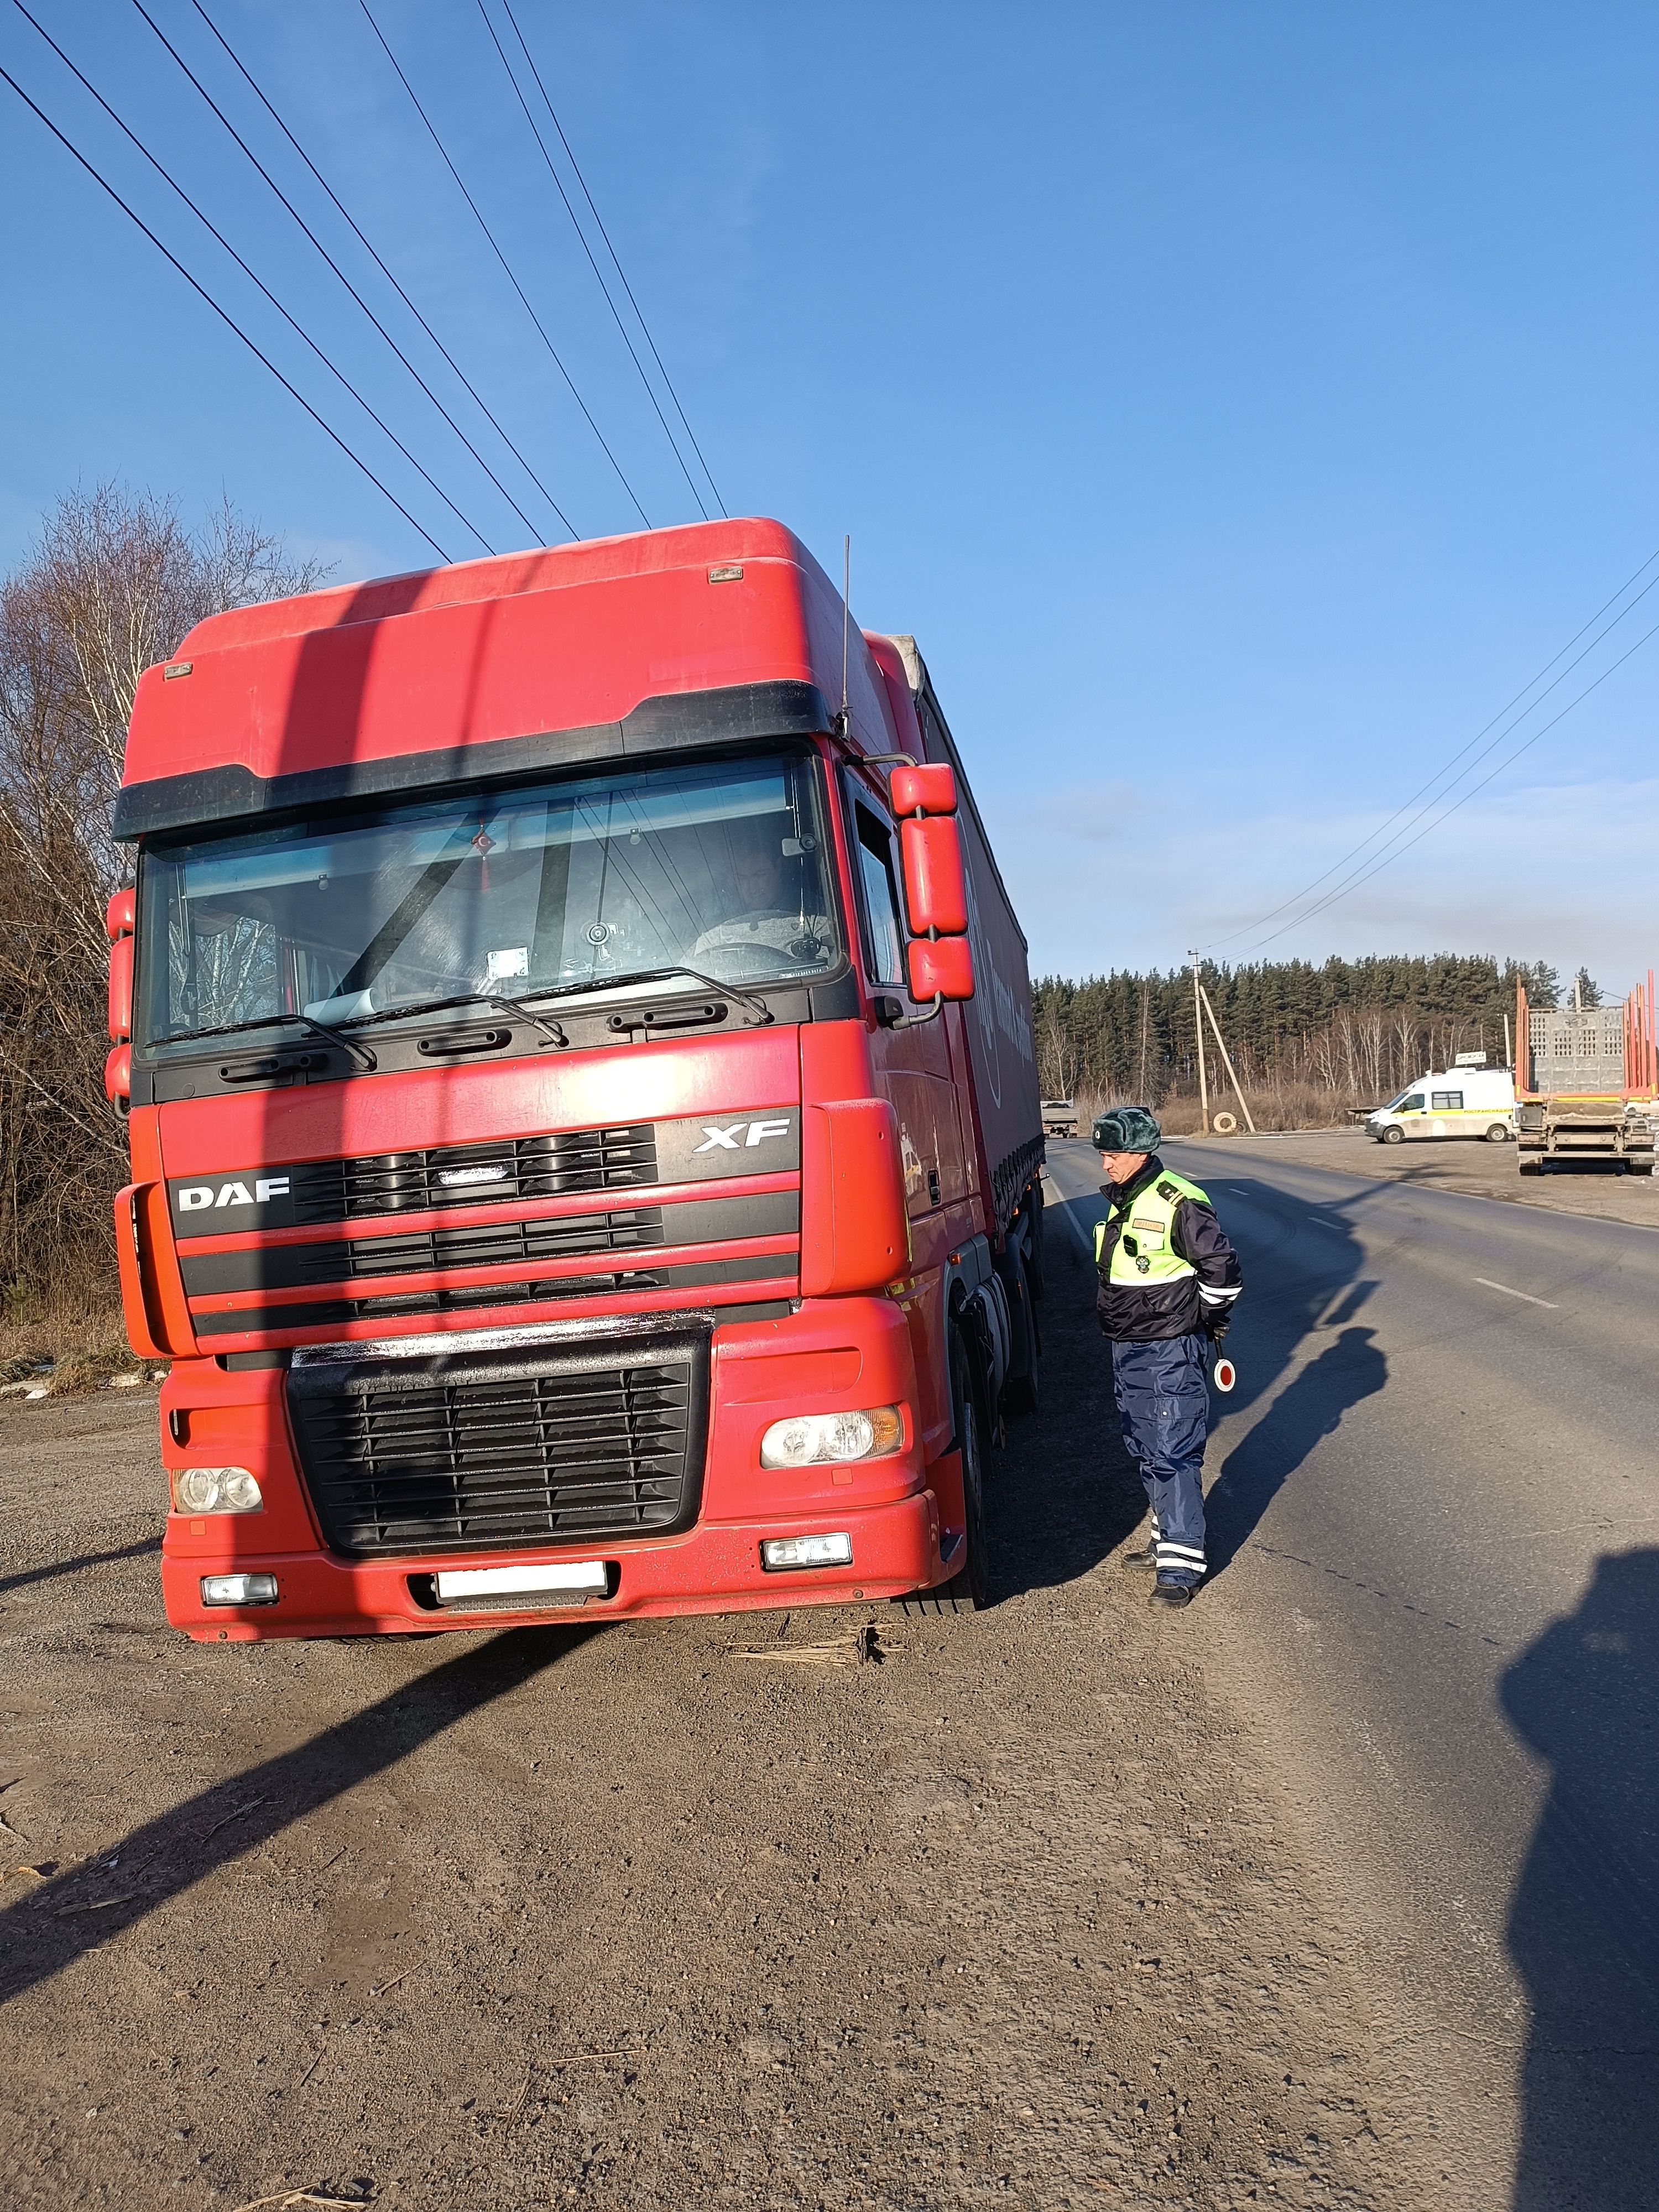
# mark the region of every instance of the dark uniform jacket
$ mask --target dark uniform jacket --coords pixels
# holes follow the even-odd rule
[[[1164,1340],[1202,1332],[1205,1312],[1224,1311],[1238,1296],[1243,1283],[1239,1261],[1211,1206],[1182,1195],[1175,1205],[1171,1248],[1197,1272],[1194,1274],[1140,1285],[1109,1281],[1111,1258],[1136,1195],[1156,1187],[1169,1173],[1155,1153],[1127,1186],[1102,1185],[1109,1208],[1100,1255],[1097,1309],[1103,1333],[1112,1340],[1134,1342]]]

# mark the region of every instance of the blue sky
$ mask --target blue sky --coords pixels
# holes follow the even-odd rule
[[[1657,550],[1655,251],[1659,17],[1638,6],[1190,4],[1121,8],[513,3],[727,507],[788,520],[833,570],[851,530],[858,618],[917,634],[966,757],[1040,971],[1174,963],[1195,943],[1231,957],[1450,948],[1547,959],[1622,990],[1659,954],[1653,892],[1659,636],[1398,862],[1314,917],[1262,920],[1385,822]],[[223,493],[348,577],[420,565],[428,549],[0,85],[0,180],[9,314],[0,362],[0,562],[15,559],[58,491],[117,473],[197,513]],[[355,0],[207,0],[204,4],[580,532],[634,527],[639,517],[448,176]],[[471,0],[370,0],[378,19],[653,524],[696,513]],[[497,547],[528,534],[342,291],[126,0],[28,0],[33,11]],[[0,14],[0,58],[453,556],[479,548],[102,118],[9,3]],[[469,404],[219,52],[191,0],[145,3],[458,412]],[[1486,765],[1490,768],[1659,619],[1656,590]],[[502,455],[533,521],[546,509]]]

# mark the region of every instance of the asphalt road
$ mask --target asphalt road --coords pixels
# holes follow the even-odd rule
[[[1259,1741],[1300,1804],[1328,1887],[1357,1941],[1386,2066],[1440,2147],[1450,2202],[1506,2212],[1631,2211],[1655,2202],[1652,2100],[1659,2036],[1659,1503],[1653,1421],[1659,1235],[1643,1228],[1533,1209],[1221,1146],[1171,1142],[1168,1159],[1207,1188],[1243,1256],[1247,1290],[1230,1341],[1241,1380],[1212,1426],[1207,1464],[1212,1582],[1182,1622],[1261,1730]],[[1051,1185],[1079,1232],[1100,1212],[1098,1161],[1084,1144],[1050,1144]]]

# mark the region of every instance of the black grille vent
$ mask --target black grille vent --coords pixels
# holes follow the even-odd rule
[[[654,1132],[649,1124],[580,1132],[542,1134],[481,1144],[297,1164],[289,1170],[293,1223],[300,1225],[468,1205],[525,1200],[653,1183],[658,1180]]]
[[[706,1427],[708,1335],[678,1332],[606,1348],[603,1362],[592,1342],[563,1352],[549,1349],[307,1363],[290,1371],[289,1399],[304,1474],[328,1545],[346,1556],[426,1554],[680,1531],[694,1522],[700,1497]]]
[[[282,1246],[183,1261],[186,1287],[193,1294],[234,1288],[289,1289],[331,1281],[429,1273],[450,1268],[565,1259],[660,1246],[665,1242],[661,1208],[651,1207],[615,1212],[499,1222],[419,1232],[337,1239],[318,1244]]]

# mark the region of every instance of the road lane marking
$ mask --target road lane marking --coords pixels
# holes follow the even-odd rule
[[[1555,1305],[1549,1302],[1486,1279],[1477,1278],[1473,1279],[1481,1285],[1552,1310],[1560,1310]]]
[[[1077,1242],[1080,1253],[1085,1261],[1092,1262],[1094,1256],[1088,1235],[1073,1208],[1087,1198],[1085,1194],[1079,1194],[1075,1198],[1067,1194],[1056,1178],[1053,1178],[1061,1200],[1061,1208],[1068,1227]]]
[[[1322,1225],[1346,1231],[1352,1225],[1346,1221],[1334,1220],[1310,1212],[1306,1218],[1318,1225]]]

